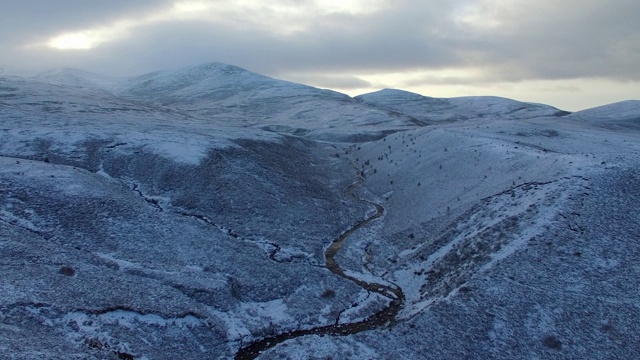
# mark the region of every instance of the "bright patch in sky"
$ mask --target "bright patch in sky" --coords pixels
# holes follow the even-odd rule
[[[316,6],[328,12],[338,12],[355,14],[375,12],[375,11],[379,10],[380,1],[372,1],[350,0],[323,0],[316,2]]]
[[[136,23],[129,21],[121,21],[113,24],[109,27],[103,27],[84,30],[76,32],[71,32],[56,36],[50,39],[45,45],[58,50],[89,50],[95,48],[104,43],[127,35],[130,28],[136,24]]]
[[[454,19],[457,23],[462,24],[479,29],[495,29],[504,25],[505,15],[512,7],[517,5],[511,0],[480,0],[482,1],[463,3],[456,13]]]
[[[374,12],[380,9],[381,0],[364,1],[360,0],[318,0],[310,4],[304,4],[282,0],[267,3],[255,0],[239,0],[232,3],[224,1],[215,1],[182,0],[173,2],[172,6],[158,12],[135,18],[125,18],[101,28],[87,29],[78,32],[68,33],[51,38],[46,43],[49,47],[61,50],[86,50],[94,48],[107,41],[119,38],[139,27],[154,23],[177,20],[197,19],[219,23],[236,24],[244,28],[251,27],[274,33],[287,34],[305,29],[310,20],[322,14],[338,13],[361,14]]]
[[[174,3],[174,8],[177,10],[181,12],[196,12],[206,10],[210,6],[203,2],[199,1],[181,1]]]
[[[84,50],[91,49],[95,44],[97,42],[88,35],[81,33],[69,33],[54,38],[50,40],[48,44],[50,47],[62,50]]]

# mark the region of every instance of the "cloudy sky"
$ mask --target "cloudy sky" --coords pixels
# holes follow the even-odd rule
[[[0,0],[0,68],[6,73],[30,73],[63,67],[78,68],[106,75],[135,75],[157,70],[195,65],[213,61],[228,63],[277,78],[333,89],[353,95],[388,88],[399,88],[435,97],[475,95],[498,95],[525,101],[542,102],[569,110],[577,110],[622,100],[640,98],[640,1],[636,0],[352,0],[58,0]]]

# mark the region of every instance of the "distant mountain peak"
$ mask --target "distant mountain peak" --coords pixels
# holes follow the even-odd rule
[[[192,67],[193,70],[200,71],[204,71],[217,72],[225,74],[251,73],[251,72],[243,68],[237,66],[224,63],[216,62],[211,62]]]
[[[118,78],[109,77],[83,70],[74,68],[56,68],[40,73],[33,77],[34,80],[59,85],[63,85],[75,87],[99,87],[107,89],[122,80]]]
[[[69,76],[99,76],[97,74],[76,68],[62,67],[60,68],[54,68],[40,73],[35,76],[35,78],[45,78],[49,77],[62,75]]]
[[[383,89],[378,91],[357,96],[356,100],[372,106],[407,115],[426,123],[432,122],[487,118],[518,119],[523,118],[567,115],[568,113],[547,105],[527,103],[507,98],[495,96],[472,96],[449,98],[434,98],[403,90],[395,89]]]
[[[215,62],[210,62],[210,63],[170,70],[161,71],[160,73],[167,73],[177,77],[184,76],[193,77],[196,79],[203,79],[215,77],[238,77],[236,76],[250,77],[267,78],[267,77],[250,71],[240,67],[223,63]]]
[[[603,115],[607,115],[618,116],[623,115],[636,116],[640,116],[640,100],[625,100],[596,107],[576,112],[576,114]]]
[[[402,98],[405,100],[414,100],[435,99],[435,98],[423,95],[405,90],[392,88],[385,88],[380,90],[356,96],[356,98],[366,99],[369,98],[387,97]]]
[[[625,128],[640,129],[640,100],[626,100],[592,108],[576,112],[572,114],[572,118],[579,119],[598,126],[609,127]]]

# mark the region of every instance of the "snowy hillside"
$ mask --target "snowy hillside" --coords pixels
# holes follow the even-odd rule
[[[572,114],[571,118],[598,126],[616,129],[640,129],[640,100],[629,100],[621,102],[606,105],[581,111]]]
[[[541,104],[525,103],[509,99],[491,96],[463,97],[445,99],[428,97],[413,93],[394,89],[385,89],[383,90],[358,96],[355,99],[372,106],[390,110],[399,113],[409,115],[425,123],[462,120],[473,120],[481,118],[506,119],[520,119],[563,116],[570,114],[550,106]]]
[[[109,78],[69,69],[53,71],[32,78],[0,76],[0,268],[0,357],[10,359],[270,359],[635,358],[640,344],[640,298],[637,259],[640,254],[640,127],[640,101],[630,101],[572,113],[547,106],[494,97],[432,98],[399,90],[385,90],[356,97],[273,79],[229,65],[214,63],[184,69],[160,71],[134,78]]]
[[[316,139],[333,140],[351,140],[358,141],[362,139],[380,138],[385,131],[403,129],[415,125],[410,117],[364,106],[343,94],[270,78],[230,65],[212,63],[191,68],[158,72],[131,79],[123,83],[118,93],[124,97],[147,104],[179,108],[191,116],[210,119],[234,126],[251,127],[294,134]]]

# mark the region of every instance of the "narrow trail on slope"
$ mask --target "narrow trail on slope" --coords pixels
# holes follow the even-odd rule
[[[328,269],[335,274],[353,282],[367,291],[374,292],[390,299],[390,304],[382,310],[363,320],[357,322],[327,325],[308,329],[296,330],[265,338],[240,349],[236,352],[235,360],[241,360],[254,359],[264,351],[277,345],[287,340],[309,335],[334,335],[343,336],[384,327],[394,322],[405,301],[405,295],[399,287],[362,280],[348,274],[337,264],[335,257],[342,248],[345,240],[352,234],[380,217],[385,213],[382,205],[356,196],[354,191],[364,181],[362,173],[358,170],[356,182],[349,186],[347,194],[359,200],[375,206],[376,213],[358,222],[333,241],[325,253],[325,262]]]

